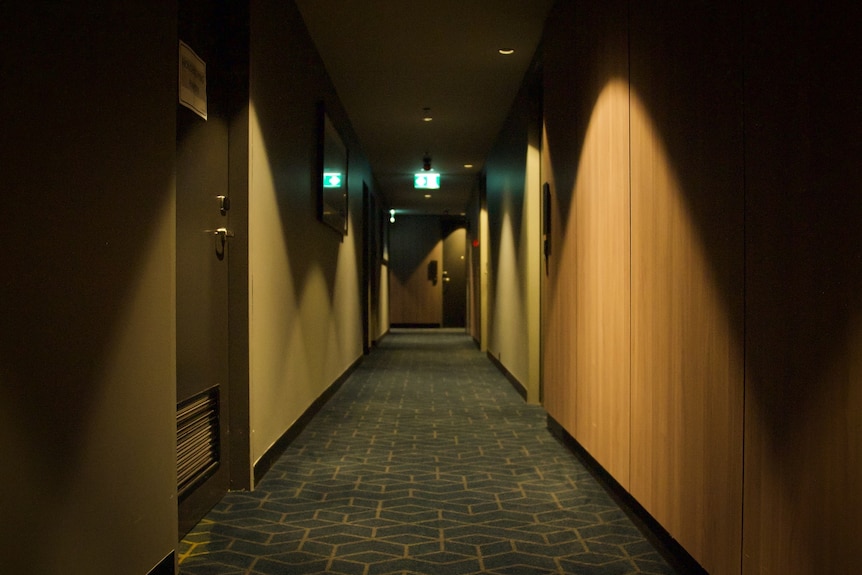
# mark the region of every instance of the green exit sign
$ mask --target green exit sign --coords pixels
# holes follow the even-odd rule
[[[343,179],[343,174],[336,172],[323,172],[323,188],[338,188],[342,187]]]
[[[414,189],[440,189],[440,173],[421,172],[414,175]]]

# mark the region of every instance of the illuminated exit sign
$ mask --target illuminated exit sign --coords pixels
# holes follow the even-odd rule
[[[422,173],[418,173],[414,175],[414,189],[440,189],[440,173],[434,173],[424,172]]]
[[[336,172],[324,172],[323,177],[323,188],[338,188],[342,187],[343,179],[343,174]]]

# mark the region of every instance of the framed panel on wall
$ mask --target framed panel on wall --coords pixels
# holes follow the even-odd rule
[[[315,183],[317,202],[318,218],[343,236],[348,234],[348,150],[343,139],[326,111],[322,102],[317,105],[317,158]]]

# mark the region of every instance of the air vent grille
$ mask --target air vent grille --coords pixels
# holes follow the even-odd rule
[[[220,455],[219,410],[219,390],[217,386],[181,402],[177,407],[177,485],[179,498],[188,493],[213,473],[218,466]]]

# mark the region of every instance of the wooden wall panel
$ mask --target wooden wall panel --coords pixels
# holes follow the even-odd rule
[[[567,232],[570,215],[573,209],[573,190],[579,146],[577,138],[579,116],[573,110],[576,106],[572,99],[573,90],[569,82],[571,63],[568,59],[576,48],[574,26],[576,17],[573,4],[556,3],[548,18],[544,40],[544,92],[543,97],[544,117],[542,151],[542,181],[550,186],[549,205],[542,208],[550,211],[550,232],[546,237],[546,250],[543,268],[541,307],[542,373],[543,404],[548,414],[573,436],[575,431],[575,412],[576,402],[574,373],[577,360],[574,337],[576,322],[576,277],[573,262],[576,249],[576,234]]]
[[[742,135],[740,14],[737,8],[713,9],[695,4],[631,3],[632,305],[632,449],[631,494],[713,575],[738,573],[742,522],[743,326],[744,216]]]
[[[649,146],[657,146],[644,126],[633,120],[632,331],[632,452],[631,493],[711,573],[738,573],[738,553],[741,530],[742,474],[742,413],[743,407],[742,348],[727,315],[741,313],[742,293],[728,307],[714,282],[711,264],[684,201],[679,181],[660,167],[667,157]]]
[[[627,50],[625,1],[586,5],[558,4],[547,23],[545,62],[545,135],[543,151],[543,179],[552,185],[552,219],[551,250],[543,286],[543,377],[545,404],[550,414],[625,486],[628,482],[629,440],[629,256]]]
[[[390,228],[389,264],[390,276],[390,324],[442,324],[442,290],[443,252],[440,219],[434,216],[400,216]],[[437,283],[432,283],[428,278],[428,264],[437,260]]]
[[[630,225],[629,186],[629,92],[627,83],[615,78],[604,87],[592,111],[579,162],[579,169],[575,184],[575,231],[577,242],[574,262],[577,285],[575,343],[579,360],[576,370],[577,415],[574,436],[625,488],[629,485],[630,391]]]
[[[466,255],[467,261],[468,299],[467,332],[475,341],[479,342],[481,335],[481,267],[479,242],[480,238],[480,193],[478,180],[471,194],[470,200],[467,206],[467,251]]]
[[[545,38],[545,126],[542,178],[552,184],[553,231],[543,290],[543,376],[547,411],[620,480],[619,452],[630,455],[630,491],[710,573],[766,574],[851,573],[857,570],[856,550],[862,539],[862,290],[862,205],[858,158],[862,156],[862,92],[852,87],[861,15],[820,3],[773,6],[757,1],[743,5],[636,3],[584,6],[560,2],[549,20]],[[627,277],[612,265],[624,257],[624,198],[599,191],[617,176],[613,113],[602,121],[602,90],[615,77],[626,81],[630,63],[630,105],[630,402],[606,383],[619,375],[605,361],[627,362],[622,346],[626,290],[614,288]],[[621,75],[616,65],[620,22],[630,22],[630,56]],[[630,410],[630,447],[607,419]],[[599,121],[604,136],[590,137],[593,121]]]
[[[576,318],[576,285],[573,265],[560,265],[563,260],[561,256],[576,245],[574,235],[567,237],[562,233],[561,200],[558,192],[559,188],[554,173],[553,152],[549,144],[546,129],[543,136],[543,180],[551,187],[551,232],[548,236],[550,244],[550,257],[546,257],[543,267],[541,338],[543,348],[542,359],[542,403],[549,415],[572,435],[575,429],[575,413],[576,401],[574,375],[577,358],[574,346],[574,329]]]
[[[746,5],[746,261],[746,380],[745,493],[743,574],[781,573],[788,575],[859,572],[859,547],[862,542],[862,366],[862,209],[859,159],[862,155],[862,95],[852,79],[858,74],[860,13],[837,5],[806,3],[778,6],[758,1]]]

